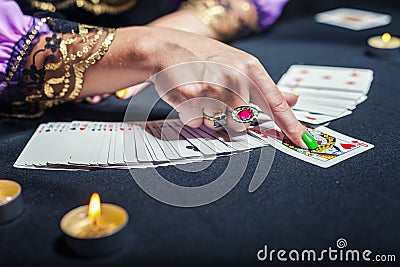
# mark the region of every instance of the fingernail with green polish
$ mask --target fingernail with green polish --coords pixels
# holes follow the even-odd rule
[[[309,149],[314,149],[318,147],[318,145],[316,141],[313,136],[311,136],[308,132],[304,132],[302,136],[302,139],[305,143]]]

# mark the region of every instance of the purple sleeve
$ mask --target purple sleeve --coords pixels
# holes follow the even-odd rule
[[[289,0],[251,0],[251,1],[256,7],[258,14],[258,24],[259,28],[263,30],[274,23],[280,15],[283,9],[283,8],[288,1]]]
[[[32,29],[32,25],[36,24],[39,19],[24,15],[21,11],[18,5],[14,1],[0,0],[0,79],[4,77],[10,57],[16,48],[16,44],[18,43],[20,39],[27,35]],[[38,36],[45,32],[49,32],[47,25],[43,25],[39,31]]]

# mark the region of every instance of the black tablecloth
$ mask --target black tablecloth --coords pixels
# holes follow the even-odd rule
[[[269,263],[257,261],[256,254],[265,244],[272,249],[322,249],[336,246],[336,239],[346,238],[349,248],[362,250],[369,249],[375,254],[395,254],[400,261],[400,191],[399,142],[398,137],[400,124],[399,87],[400,64],[398,60],[378,59],[365,55],[366,41],[369,36],[381,34],[385,31],[400,34],[400,9],[377,7],[371,9],[392,14],[393,22],[388,26],[358,32],[316,23],[311,15],[281,20],[265,34],[234,43],[238,47],[256,55],[265,66],[276,82],[292,63],[369,68],[374,70],[374,80],[366,102],[359,105],[353,114],[329,124],[332,129],[374,144],[374,149],[327,169],[323,169],[296,159],[277,151],[271,170],[262,186],[253,193],[248,193],[248,185],[259,155],[258,149],[250,153],[251,160],[245,175],[234,189],[223,198],[209,205],[196,208],[176,208],[158,202],[142,191],[126,170],[106,170],[86,172],[48,171],[14,169],[12,165],[40,122],[78,119],[109,120],[121,120],[127,102],[111,98],[96,106],[82,104],[57,107],[38,120],[0,119],[1,178],[17,180],[23,187],[24,210],[21,216],[9,224],[0,226],[0,266],[72,266],[189,266],[193,265],[234,266],[262,266]],[[129,242],[124,249],[115,254],[95,259],[81,259],[71,254],[63,244],[59,224],[63,215],[72,208],[87,203],[92,192],[99,192],[103,200],[123,206],[131,216],[127,231]],[[173,181],[189,185],[198,185],[216,173],[220,173],[228,161],[228,157],[218,158],[205,172],[189,174],[172,167],[164,167],[159,170]]]

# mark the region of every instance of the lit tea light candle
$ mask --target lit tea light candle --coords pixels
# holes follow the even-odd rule
[[[399,54],[400,42],[400,38],[392,36],[391,35],[390,33],[385,33],[381,36],[377,36],[371,37],[368,40],[368,53],[375,56],[394,56]]]
[[[0,180],[0,224],[5,223],[11,221],[17,217],[22,212],[23,208],[21,193],[21,186],[16,182],[9,180]]]
[[[114,204],[102,203],[101,204],[99,194],[95,193],[91,196],[89,205],[82,206],[72,210],[63,217],[60,223],[60,227],[65,235],[68,246],[76,253],[80,255],[89,256],[104,255],[115,251],[119,249],[123,246],[124,240],[123,230],[128,222],[128,214],[124,209]]]

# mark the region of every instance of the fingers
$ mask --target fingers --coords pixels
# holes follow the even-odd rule
[[[202,107],[200,103],[201,101],[198,99],[192,99],[185,101],[174,108],[178,112],[179,116],[179,117],[183,124],[193,128],[197,128],[201,126],[203,123],[203,112]]]
[[[306,128],[296,119],[287,101],[287,98],[278,89],[261,64],[257,64],[252,66],[251,76],[250,77],[258,88],[252,88],[251,92],[252,98],[251,96],[252,101],[262,109],[266,113],[271,115],[278,126],[293,143],[302,148],[308,148],[301,136],[306,132]],[[293,99],[289,98],[289,102],[293,105]]]
[[[226,88],[215,84],[203,83],[193,83],[177,87],[161,96],[163,99],[177,110],[183,123],[192,127],[198,127],[202,124],[213,130],[218,130],[223,127],[214,127],[214,116],[222,113],[226,113],[226,119],[227,123],[226,127],[234,131],[244,131],[250,124],[244,124],[234,121],[227,110],[228,107],[231,110],[239,106],[248,105],[249,97],[248,90],[244,90],[240,94],[227,89]],[[209,115],[200,122],[200,119],[204,114]]]

